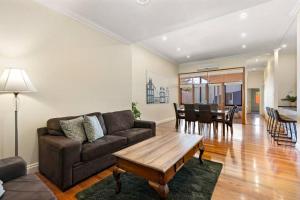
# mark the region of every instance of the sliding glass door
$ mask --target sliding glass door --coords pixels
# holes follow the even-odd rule
[[[222,92],[223,94],[222,89],[223,89],[221,84],[210,84],[208,85],[209,91],[209,99],[208,103],[211,104],[216,104],[220,105],[222,102],[221,103],[222,97]]]
[[[236,82],[238,83],[226,83],[225,86],[225,106],[231,106],[233,105],[242,106],[242,83],[240,82]]]
[[[204,78],[199,75],[201,74],[197,74],[197,76],[190,77],[186,77],[184,76],[180,78],[180,91],[181,103],[184,104],[203,103],[207,103],[207,80]]]
[[[240,68],[235,70],[219,70],[204,72],[185,74],[180,74],[180,89],[179,93],[180,97],[180,103],[185,104],[199,103],[206,104],[218,104],[220,108],[225,108],[226,106],[230,106],[235,105],[242,106],[242,100],[243,76],[243,72]]]

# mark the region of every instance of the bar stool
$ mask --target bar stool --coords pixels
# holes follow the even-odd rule
[[[267,132],[270,132],[270,127],[272,119],[272,117],[270,111],[270,107],[266,107],[267,115],[268,115],[267,126]]]
[[[279,110],[273,109],[273,114],[275,122],[275,126],[273,131],[274,135],[274,139],[277,143],[279,145],[296,144],[297,142],[297,126],[296,128],[297,121],[292,119],[285,116],[281,116],[278,111]]]
[[[276,128],[275,130],[277,122],[274,114],[274,110],[273,108],[269,108],[270,121],[269,124],[270,122],[269,127],[269,134],[273,137],[275,136]]]

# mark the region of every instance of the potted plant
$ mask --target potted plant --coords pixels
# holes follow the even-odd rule
[[[137,103],[136,102],[132,102],[132,112],[134,116],[135,119],[141,119],[141,113],[137,107]]]
[[[290,106],[295,106],[295,104],[297,100],[297,96],[288,95],[283,99],[280,100],[284,101],[288,101],[290,104]]]

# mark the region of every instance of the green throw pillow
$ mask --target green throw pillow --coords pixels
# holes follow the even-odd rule
[[[84,116],[84,122],[83,120],[84,127],[88,141],[91,142],[93,142],[98,139],[104,136],[103,130],[97,117],[95,116]]]
[[[60,123],[61,127],[63,131],[67,137],[72,139],[77,140],[83,143],[84,142],[88,139],[87,138],[84,130],[83,123],[84,118],[83,117],[79,117],[74,119],[68,120],[61,120]]]

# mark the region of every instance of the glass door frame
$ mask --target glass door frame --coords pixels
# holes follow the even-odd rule
[[[206,70],[199,70],[198,72],[180,73],[178,75],[178,101],[180,105],[182,102],[182,95],[180,87],[181,81],[181,75],[190,75],[195,74],[195,77],[197,77],[196,74],[205,73],[221,71],[234,70],[241,70],[242,76],[242,98],[242,123],[245,124],[246,124],[246,112],[245,105],[246,107],[245,100],[245,93],[246,89],[245,84],[246,77],[244,76],[246,75],[245,71],[245,67],[233,67],[229,68],[218,69]],[[225,97],[225,86],[223,82],[222,92],[223,91]],[[192,89],[193,100],[192,100],[194,104],[194,85]],[[208,103],[208,94],[210,93],[206,92],[206,100]],[[208,92],[208,84],[207,82],[206,87],[206,88]],[[225,98],[224,97],[223,103],[225,107]]]

